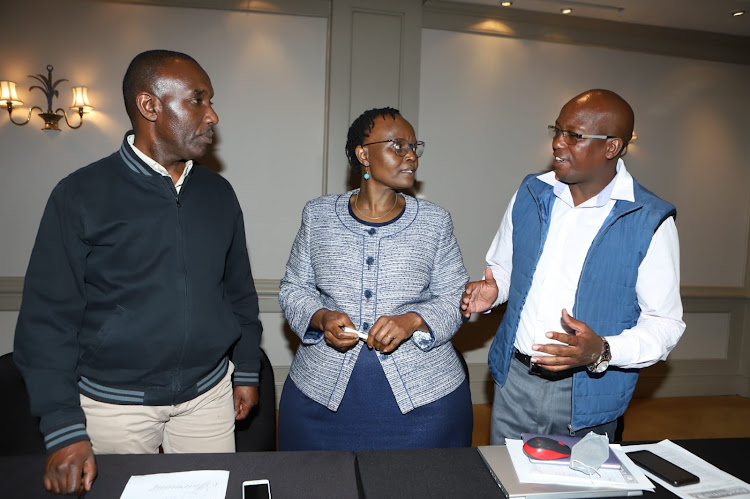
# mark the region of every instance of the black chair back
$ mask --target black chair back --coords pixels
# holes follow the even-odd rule
[[[0,411],[0,456],[14,456],[28,454],[45,454],[46,452],[42,435],[39,429],[39,419],[31,416],[29,400],[24,381],[13,360],[12,352],[0,356],[0,387],[2,387],[3,407]]]
[[[262,357],[261,362],[259,395],[259,403],[251,412],[245,420],[237,421],[235,427],[235,439],[237,452],[256,451],[276,451],[276,399],[274,374],[270,361],[265,352],[261,350]]]

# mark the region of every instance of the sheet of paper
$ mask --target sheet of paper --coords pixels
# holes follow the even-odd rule
[[[653,485],[639,468],[621,450],[619,445],[610,445],[613,451],[621,463],[621,469],[598,469],[599,475],[588,475],[564,466],[545,464],[532,463],[523,451],[523,440],[506,439],[506,444],[517,475],[520,482],[525,483],[534,483],[585,486],[615,488],[626,490],[653,490]]]
[[[229,475],[229,471],[221,470],[199,470],[194,471],[131,476],[122,494],[120,499],[225,499]]]
[[[669,440],[664,440],[656,444],[630,445],[625,448],[626,452],[630,452],[638,450],[649,450],[701,478],[698,484],[675,487],[654,476],[650,473],[644,470],[648,476],[674,494],[685,499],[713,499],[717,498],[744,499],[750,498],[750,485],[743,481],[723,471]]]

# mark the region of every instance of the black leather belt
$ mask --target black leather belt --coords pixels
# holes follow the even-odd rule
[[[572,375],[575,369],[570,369],[562,371],[551,371],[531,362],[531,356],[521,353],[518,349],[514,349],[514,355],[515,359],[522,363],[529,369],[529,374],[536,375],[549,380],[557,380],[566,378]]]

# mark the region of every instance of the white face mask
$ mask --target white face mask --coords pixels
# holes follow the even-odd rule
[[[570,468],[574,470],[582,472],[588,475],[596,474],[599,467],[609,458],[609,441],[607,435],[600,435],[593,433],[588,433],[584,438],[572,447],[570,462]]]

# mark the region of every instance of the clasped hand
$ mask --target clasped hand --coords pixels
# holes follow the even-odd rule
[[[373,348],[383,353],[391,353],[402,343],[411,337],[415,330],[427,328],[420,316],[414,313],[409,313],[400,315],[379,317],[369,330],[366,342],[369,348]],[[356,329],[349,316],[343,313],[324,309],[319,311],[313,316],[312,325],[323,331],[326,343],[340,351],[345,351],[355,346],[360,339],[356,333],[344,331],[344,328]]]

